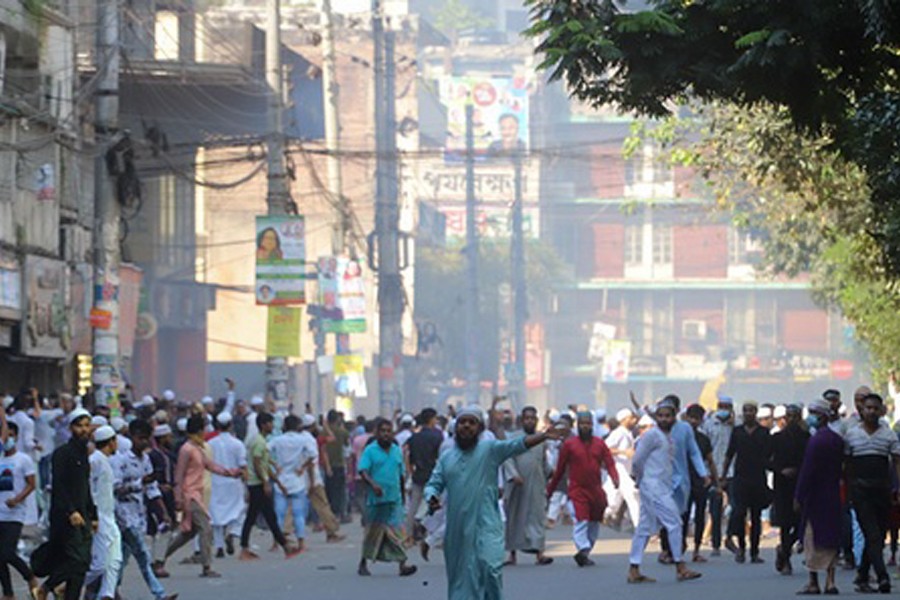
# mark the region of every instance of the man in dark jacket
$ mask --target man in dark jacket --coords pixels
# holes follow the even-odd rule
[[[37,591],[38,600],[44,600],[49,592],[64,584],[65,588],[64,600],[79,600],[85,576],[91,562],[92,532],[92,521],[96,519],[96,511],[90,494],[90,468],[88,454],[88,443],[91,433],[91,416],[85,409],[76,409],[69,414],[69,427],[72,435],[69,441],[55,450],[52,456],[52,490],[50,512],[50,542],[52,561],[49,577]]]
[[[793,574],[790,558],[793,545],[799,538],[799,513],[795,510],[794,501],[797,479],[810,434],[800,426],[801,410],[799,406],[789,404],[786,408],[784,429],[772,435],[772,469],[774,477],[773,523],[780,528],[780,542],[776,556],[776,570],[785,575]]]

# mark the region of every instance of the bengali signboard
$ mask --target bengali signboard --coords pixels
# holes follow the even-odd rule
[[[319,304],[323,307],[322,327],[326,333],[362,333],[366,331],[366,311],[365,286],[360,262],[351,258],[330,256],[318,259]]]
[[[300,357],[300,330],[302,318],[302,308],[279,306],[269,306],[268,313],[266,351],[268,356],[285,357]]]
[[[256,303],[260,305],[296,305],[305,303],[305,225],[303,216],[257,216],[256,221],[256,283],[255,287]]]
[[[466,151],[466,107],[472,104],[475,153],[484,158],[507,156],[517,151],[527,150],[529,143],[529,105],[528,82],[525,77],[504,78],[483,76],[449,76],[440,81],[440,99],[447,109],[447,132],[446,147],[448,157],[461,157]]]

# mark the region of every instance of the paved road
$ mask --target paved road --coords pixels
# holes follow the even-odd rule
[[[299,557],[286,562],[279,554],[268,553],[270,537],[259,532],[252,542],[261,548],[262,561],[244,564],[231,557],[215,561],[214,568],[224,576],[217,580],[203,580],[198,577],[200,566],[181,566],[177,561],[185,554],[179,553],[170,563],[171,578],[164,581],[167,591],[179,593],[184,600],[255,598],[295,600],[299,594],[319,600],[345,600],[361,596],[368,600],[398,600],[409,598],[420,600],[443,600],[447,594],[441,551],[433,551],[430,564],[423,562],[416,551],[411,554],[412,563],[419,567],[419,572],[410,578],[397,578],[395,565],[374,565],[371,578],[360,578],[355,574],[362,532],[357,524],[345,526],[348,540],[340,545],[325,545],[324,534],[311,534],[309,550]],[[707,598],[750,599],[791,597],[805,582],[805,573],[795,557],[795,576],[783,577],[774,572],[772,541],[767,542],[763,555],[767,562],[763,565],[737,565],[728,554],[696,567],[704,573],[701,580],[676,584],[673,569],[656,563],[657,546],[652,544],[644,572],[660,581],[655,585],[635,586],[626,584],[627,554],[630,542],[625,535],[604,528],[594,554],[596,567],[579,569],[571,559],[574,549],[569,539],[570,527],[560,527],[549,533],[548,554],[557,559],[551,566],[537,567],[530,563],[528,555],[520,557],[520,565],[505,569],[506,600],[564,597],[569,600],[605,597],[614,598],[624,594],[635,600],[664,597],[689,599],[700,593]],[[125,577],[123,595],[128,600],[151,600],[132,560]],[[842,592],[852,594],[851,572],[841,571],[838,584]]]

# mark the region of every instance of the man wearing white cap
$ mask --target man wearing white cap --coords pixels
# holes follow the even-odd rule
[[[176,522],[177,518],[174,490],[174,471],[177,459],[174,448],[173,432],[171,426],[164,422],[165,416],[156,421],[161,424],[156,425],[153,431],[154,445],[148,453],[153,469],[153,478],[161,492],[163,512],[151,512],[148,528],[148,533],[151,537],[151,550],[154,574],[160,579],[170,577],[163,567],[165,556],[165,552],[172,534],[171,524]]]
[[[109,425],[102,425],[94,430],[93,437],[95,448],[89,458],[91,477],[90,482],[91,494],[97,513],[97,528],[93,537],[91,567],[85,579],[87,589],[86,598],[97,598],[107,600],[115,597],[118,578],[122,560],[121,535],[115,516],[115,500],[114,489],[115,477],[109,458],[116,453],[117,443],[115,431]]]
[[[461,410],[457,416],[454,439],[455,446],[441,455],[424,491],[432,513],[440,508],[442,493],[447,492],[446,504],[445,557],[449,600],[471,600],[477,598],[496,600],[502,599],[503,529],[498,502],[497,473],[500,465],[506,460],[550,439],[560,439],[564,433],[562,429],[554,428],[544,432],[508,440],[479,439],[484,429],[484,414],[480,407],[473,406]]]
[[[636,526],[639,519],[639,502],[638,491],[631,476],[632,458],[634,454],[634,437],[631,430],[637,422],[637,418],[631,409],[623,408],[617,412],[616,417],[619,426],[612,431],[605,441],[614,458],[619,481],[618,489],[612,485],[612,481],[608,478],[604,486],[604,490],[609,498],[608,514],[612,516],[612,524],[621,525],[621,509],[624,502],[628,511],[632,526]]]
[[[213,529],[213,543],[217,558],[223,558],[225,548],[230,556],[234,553],[234,537],[239,536],[246,508],[244,497],[244,485],[241,479],[213,474],[211,487],[210,512]],[[219,434],[209,441],[214,461],[225,468],[244,470],[247,464],[246,447],[232,435],[232,414],[223,411],[217,415],[216,422]]]
[[[168,402],[174,402],[176,399],[176,395],[174,391],[170,389],[168,389],[163,392],[163,399]]]
[[[651,536],[663,527],[667,530],[672,560],[676,566],[678,582],[699,578],[700,574],[686,568],[682,550],[682,510],[676,498],[676,487],[673,482],[674,476],[676,441],[671,434],[676,421],[677,405],[668,396],[658,404],[656,412],[656,427],[649,428],[638,441],[633,459],[633,469],[640,489],[641,503],[640,519],[633,536],[629,560],[630,566],[627,582],[632,584],[651,583],[655,580],[642,574],[640,568],[646,546]]]
[[[264,410],[265,402],[262,396],[258,395],[254,395],[251,399],[250,403],[251,411],[246,417],[246,435],[243,441],[247,446],[253,443],[254,439],[259,432],[257,421],[257,415]]]
[[[69,415],[69,427],[72,435],[68,442],[55,450],[52,459],[52,474],[53,482],[50,512],[50,549],[54,557],[48,579],[36,591],[37,600],[44,600],[49,592],[65,583],[65,600],[79,600],[85,576],[91,562],[91,520],[95,511],[90,492],[90,470],[88,452],[88,442],[91,434],[90,413],[83,409],[75,409]]]
[[[402,448],[413,434],[413,428],[415,424],[415,419],[412,414],[405,413],[399,418],[398,431],[395,436],[396,443]]]

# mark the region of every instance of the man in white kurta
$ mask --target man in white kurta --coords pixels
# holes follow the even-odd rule
[[[608,477],[603,486],[609,500],[608,513],[611,517],[613,523],[621,524],[620,512],[623,502],[627,508],[632,525],[636,527],[639,521],[639,501],[638,490],[631,476],[635,441],[631,430],[638,421],[631,409],[623,408],[616,414],[616,419],[619,424],[617,428],[612,431],[606,439],[606,444],[613,456],[620,484],[617,489]]]
[[[656,427],[651,427],[638,439],[633,460],[633,470],[640,490],[640,517],[632,540],[628,583],[650,583],[655,581],[639,572],[643,554],[650,537],[664,527],[668,532],[673,561],[676,565],[678,581],[684,581],[697,578],[701,575],[685,567],[682,550],[682,527],[681,512],[675,500],[672,486],[675,446],[671,434],[676,412],[674,404],[665,400],[656,407]]]
[[[116,432],[109,426],[104,426],[97,429],[93,435],[96,448],[89,458],[90,468],[90,488],[93,501],[96,508],[98,525],[92,541],[91,565],[85,579],[87,590],[86,597],[96,597],[104,600],[114,598],[122,559],[121,534],[116,522],[114,489],[115,477],[109,458],[116,453],[117,447]],[[90,593],[96,590],[96,594]]]
[[[241,479],[213,474],[209,509],[213,528],[214,546],[219,557],[224,554],[223,547],[228,547],[229,555],[233,553],[233,542],[226,543],[226,536],[230,538],[239,537],[246,510],[244,484]],[[246,448],[232,433],[232,414],[223,411],[215,418],[220,433],[209,442],[215,462],[228,469],[245,469],[247,464],[246,455]]]

